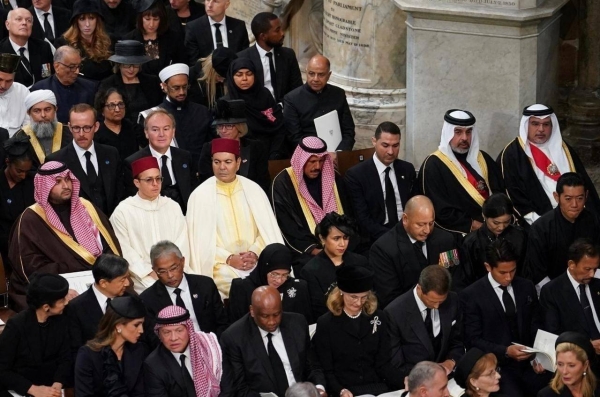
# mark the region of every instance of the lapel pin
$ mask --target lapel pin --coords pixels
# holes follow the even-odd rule
[[[193,294],[193,298],[196,299],[198,298],[198,294]]]
[[[184,163],[183,166],[184,169],[188,167],[188,165]]]
[[[404,179],[404,175],[402,175],[401,178]]]
[[[231,35],[232,31],[232,30],[228,30],[228,31]]]
[[[106,165],[110,164],[110,162],[111,161],[107,160],[105,162]]]

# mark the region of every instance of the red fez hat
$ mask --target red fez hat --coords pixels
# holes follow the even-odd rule
[[[136,178],[139,174],[149,169],[160,169],[156,158],[152,156],[147,156],[134,161],[131,165],[132,169],[133,177]]]
[[[211,143],[212,147],[211,154],[219,153],[222,152],[231,153],[237,156],[240,156],[240,142],[234,139],[220,138],[216,138],[218,139],[213,139]]]

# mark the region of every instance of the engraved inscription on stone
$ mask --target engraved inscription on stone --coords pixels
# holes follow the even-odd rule
[[[362,32],[363,27],[370,27],[372,20],[372,9],[366,2],[353,0],[325,0],[324,5],[324,24],[323,29],[324,39],[332,45],[336,45],[344,47],[365,48],[370,48],[371,32]]]
[[[523,0],[429,0],[430,2],[439,3],[459,4],[463,5],[484,6],[492,6],[497,7],[514,9],[525,8],[530,8],[528,7],[523,7]]]

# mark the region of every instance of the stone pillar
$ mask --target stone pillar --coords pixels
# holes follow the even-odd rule
[[[427,155],[433,152],[439,144],[444,112],[449,109],[458,108],[470,110],[476,116],[482,149],[494,157],[517,135],[523,107],[538,102],[553,104],[557,95],[556,74],[560,9],[568,0],[393,0],[407,15],[407,103],[406,112],[407,158],[418,167]]]
[[[579,20],[579,35],[577,81],[577,87],[571,94],[568,101],[569,108],[567,120],[568,128],[565,135],[567,140],[575,146],[577,151],[585,165],[597,168],[600,164],[600,57],[600,31],[598,27],[600,23],[600,3],[596,0],[580,0],[578,12]],[[596,169],[594,179],[600,180]]]
[[[389,120],[403,126],[405,114],[406,39],[405,14],[397,8],[391,0],[323,0],[323,54],[330,59],[332,74],[330,82],[344,89],[357,127],[357,148],[371,146],[370,139],[376,126],[381,122]]]

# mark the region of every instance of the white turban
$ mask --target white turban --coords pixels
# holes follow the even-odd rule
[[[159,74],[159,78],[163,83],[171,77],[175,75],[184,74],[189,76],[189,66],[185,64],[181,63],[177,63],[168,66],[162,69]]]
[[[54,94],[51,90],[38,90],[28,94],[25,98],[24,103],[26,108],[28,112],[30,108],[36,104],[42,102],[47,102],[57,106],[57,102],[56,98]]]

